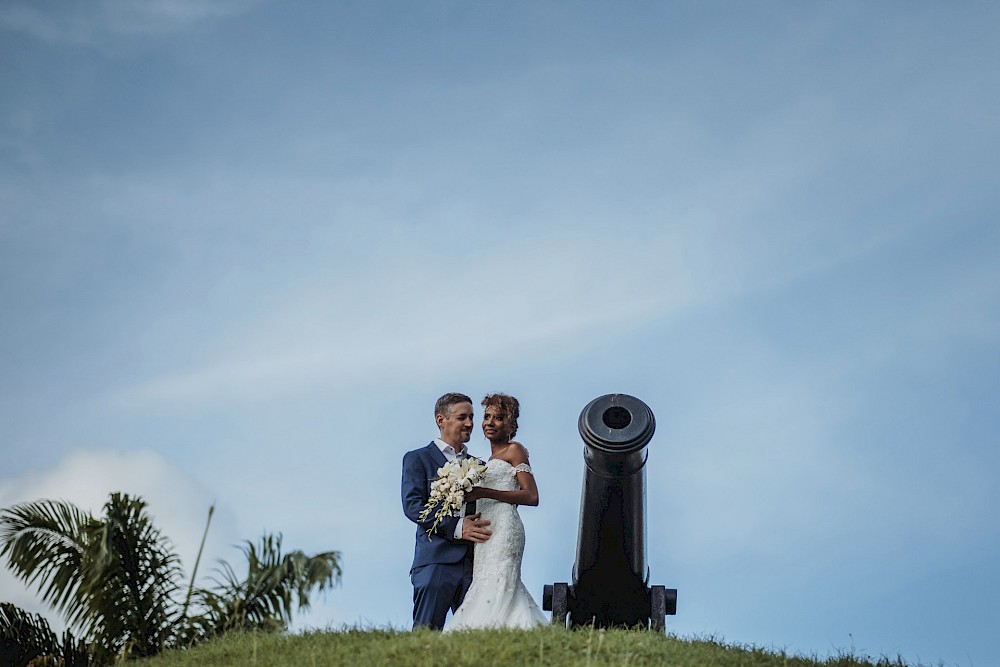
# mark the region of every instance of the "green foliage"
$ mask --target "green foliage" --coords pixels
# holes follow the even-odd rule
[[[178,557],[152,522],[143,499],[114,492],[104,507],[103,517],[96,518],[67,502],[46,500],[22,504],[0,512],[0,552],[15,575],[37,590],[87,641],[96,664],[155,655],[172,646],[188,646],[232,630],[283,630],[291,619],[294,606],[308,609],[311,590],[325,591],[341,582],[340,552],[330,551],[310,557],[300,551],[281,554],[281,535],[264,534],[258,546],[248,542],[242,550],[249,566],[246,578],[239,577],[228,563],[221,561],[221,578],[213,589],[193,588],[188,595],[194,605],[176,603],[182,574]],[[39,647],[38,655],[58,655],[48,649],[55,637],[42,618],[32,619],[14,606],[3,619],[4,645],[17,646]],[[68,634],[64,643],[76,641]]]
[[[29,613],[10,603],[0,601],[0,665],[12,667],[23,667],[55,662],[63,667],[86,667],[89,663],[89,655],[86,646],[67,631],[60,641],[42,616]]]
[[[907,667],[901,659],[876,659],[845,654],[823,659],[790,655],[785,652],[752,647],[731,646],[712,639],[688,640],[644,630],[574,630],[547,626],[531,630],[465,631],[449,635],[427,630],[410,631],[345,629],[340,631],[313,632],[302,635],[248,633],[234,633],[185,651],[170,651],[145,663],[141,667],[240,667],[256,665],[272,667],[334,667],[354,665],[405,667],[480,667],[493,664],[560,667],[635,666],[670,665],[674,667]]]
[[[76,595],[83,573],[83,560],[89,546],[87,542],[94,519],[71,504],[59,501],[43,500],[31,503],[27,503],[5,510],[0,518],[0,557],[6,556],[9,567],[30,586],[37,584],[39,594],[44,602],[49,603],[70,620],[78,618],[83,614],[83,606]]]
[[[181,573],[178,557],[170,550],[170,544],[153,524],[145,510],[146,504],[143,500],[115,493],[104,507],[105,518],[89,527],[89,549],[84,558],[78,600],[85,608],[80,628],[97,646],[100,654],[107,657],[123,655],[142,657],[157,654],[170,642],[176,617],[174,596],[178,592]]]
[[[255,630],[275,631],[285,629],[292,618],[293,600],[300,610],[308,609],[310,591],[317,589],[321,592],[339,584],[341,576],[340,553],[335,551],[325,552],[310,557],[298,550],[282,556],[280,535],[265,534],[257,545],[247,541],[241,549],[248,564],[247,576],[240,579],[229,564],[223,561],[220,570],[221,580],[216,579],[216,589],[196,589],[193,598],[203,609],[203,613],[191,620],[201,636],[210,637],[236,630],[250,631]]]
[[[97,519],[68,502],[47,500],[20,505],[5,511],[0,518],[0,556],[6,556],[10,568],[29,585],[37,585],[42,599],[64,614],[69,625],[88,638],[99,661],[109,661],[116,656],[153,656],[167,646],[175,619],[171,614],[180,575],[179,561],[146,512],[146,503],[141,499],[114,492],[104,507],[104,517]]]

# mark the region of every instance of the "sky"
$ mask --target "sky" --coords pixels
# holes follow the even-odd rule
[[[522,401],[519,438],[530,452],[541,504],[521,511],[528,536],[522,577],[537,601],[545,584],[570,580],[584,463],[576,418],[589,401],[607,393],[628,393],[648,403],[657,418],[647,466],[649,580],[680,591],[668,632],[820,656],[845,652],[945,665],[999,665],[998,622],[1000,371],[1000,46],[1000,6],[986,2],[305,2],[159,0],[74,3],[2,0],[0,21],[0,508],[48,497],[68,500],[96,513],[114,490],[141,495],[190,572],[210,504],[216,507],[201,574],[220,558],[239,563],[239,543],[280,531],[286,549],[342,552],[343,584],[295,618],[294,629],[410,625],[412,528],[398,498],[401,456],[436,437],[432,404],[444,392],[509,392]],[[33,592],[0,571],[0,599],[44,611]],[[469,448],[484,457],[489,446],[478,432]]]

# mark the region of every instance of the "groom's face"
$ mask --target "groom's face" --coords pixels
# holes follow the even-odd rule
[[[440,414],[435,417],[441,433],[441,439],[451,445],[457,450],[464,443],[469,442],[473,426],[473,407],[470,402],[454,404],[446,414]]]

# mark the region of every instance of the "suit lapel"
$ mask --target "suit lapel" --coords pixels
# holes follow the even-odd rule
[[[436,468],[439,468],[443,466],[447,463],[447,459],[436,443],[432,441],[427,448],[431,457],[435,464]]]

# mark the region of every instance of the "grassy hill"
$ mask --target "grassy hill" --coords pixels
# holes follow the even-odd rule
[[[812,667],[818,665],[844,667],[905,667],[903,660],[843,654],[820,659],[789,655],[782,651],[726,645],[712,640],[690,640],[644,631],[582,629],[574,631],[552,627],[545,627],[530,631],[495,630],[444,634],[427,631],[366,630],[320,631],[300,635],[258,634],[234,635],[184,651],[175,651],[138,663],[144,667],[244,667],[254,665],[273,667],[325,667],[342,665],[420,667],[481,667],[493,664],[526,666],[531,665],[562,667],[669,665],[673,667]]]

